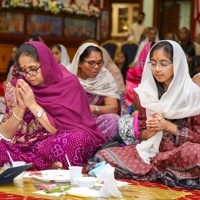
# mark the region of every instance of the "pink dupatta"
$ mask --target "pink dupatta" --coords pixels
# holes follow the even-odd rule
[[[99,129],[90,110],[88,100],[85,92],[79,81],[76,76],[70,73],[64,66],[57,63],[51,52],[48,47],[44,44],[40,42],[29,42],[24,44],[33,45],[36,49],[38,53],[43,77],[46,85],[33,86],[24,79],[29,85],[32,89],[35,95],[35,98],[38,104],[46,110],[47,116],[50,122],[58,131],[75,132],[79,131],[88,134],[91,138],[93,142],[94,147],[97,148],[103,143],[106,142],[105,138]],[[16,78],[10,82],[16,86],[17,78]]]

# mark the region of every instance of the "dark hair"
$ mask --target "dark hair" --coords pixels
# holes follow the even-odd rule
[[[40,41],[39,36],[38,36],[31,35],[27,37],[25,41],[28,42],[29,42],[29,41],[32,37],[33,41]]]
[[[61,49],[60,45],[56,44],[56,45],[51,46],[50,50],[51,49],[52,50],[55,46],[61,53]]]
[[[82,63],[85,59],[86,58],[89,56],[92,51],[95,51],[101,53],[102,58],[103,58],[103,54],[100,48],[95,46],[88,46],[80,56],[79,61]]]
[[[157,33],[158,33],[158,29],[155,27],[148,27],[147,35],[151,30],[155,30],[156,32]]]
[[[154,52],[159,49],[163,49],[165,55],[170,57],[170,59],[173,63],[173,47],[169,42],[163,41],[164,42],[160,42],[154,45],[150,52],[150,60],[152,57]],[[172,119],[168,120],[171,121],[171,122],[176,124],[178,128],[179,129],[183,128],[186,125],[187,121],[188,118],[185,118],[181,119]],[[163,84],[159,82],[155,79],[155,76],[154,79],[155,80],[158,91],[158,98],[161,99],[162,95],[165,93]]]
[[[194,56],[191,63],[191,77],[192,77],[196,74],[194,70],[195,68],[200,67],[200,56]]]
[[[15,48],[16,46],[17,50],[20,46],[16,44],[14,44],[12,48]]]
[[[125,61],[121,71],[123,77],[124,83],[126,80],[126,74],[129,68],[128,65],[129,64],[128,55],[124,52],[122,51],[117,54],[121,54],[120,53],[124,55],[125,59]]]
[[[177,41],[177,37],[175,33],[173,32],[167,32],[166,36],[165,34],[165,39],[168,40],[167,37],[170,33],[171,34],[173,38],[172,39],[173,41]]]
[[[193,68],[195,68],[200,67],[200,56],[194,56],[192,60],[192,64]]]
[[[151,42],[150,48],[152,48],[156,42]]]
[[[154,52],[157,50],[162,48],[164,51],[165,55],[169,56],[170,59],[173,63],[173,47],[169,42],[165,41],[161,42],[160,42],[154,45],[150,52],[150,60],[152,57]]]
[[[29,44],[25,44],[21,46],[20,46],[16,53],[15,57],[14,58],[14,62],[19,68],[19,57],[22,55],[26,56],[31,57],[34,61],[39,62],[39,58],[38,53],[36,49],[33,45]]]
[[[190,42],[190,31],[187,27],[182,27],[179,31],[181,30],[185,30],[187,35],[186,40],[186,44],[189,40]],[[180,36],[179,37],[180,39]]]
[[[145,13],[141,11],[140,11],[138,15],[143,15],[145,18]]]

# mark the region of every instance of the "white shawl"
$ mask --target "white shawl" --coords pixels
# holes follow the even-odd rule
[[[160,112],[164,118],[171,119],[180,119],[193,116],[200,114],[200,89],[192,80],[189,75],[188,70],[188,66],[186,58],[184,53],[180,45],[172,40],[167,41],[172,44],[173,48],[173,67],[174,77],[167,90],[163,95],[159,101],[158,94],[156,84],[153,77],[152,71],[148,69],[147,63],[150,59],[150,51],[147,57],[142,76],[141,84],[134,90],[138,93],[141,104],[146,110],[147,119],[152,111]],[[155,157],[159,151],[159,147],[163,134],[162,130],[146,141],[142,141],[141,143],[136,146],[136,148],[140,156],[145,163],[150,163],[150,157]]]
[[[112,75],[108,70],[103,67],[102,67],[99,72],[97,76],[94,78],[90,78],[90,77],[85,80],[79,78],[79,80],[85,91],[91,94],[97,95],[100,96],[105,96],[119,99],[118,89],[115,81]],[[70,66],[69,71],[75,75],[77,75],[78,67],[79,60],[81,55],[88,46],[95,46],[100,48],[99,46],[93,43],[85,43],[79,47],[76,53]]]
[[[61,49],[61,60],[60,64],[63,65],[68,69],[70,65],[70,60],[69,56],[67,52],[67,50],[63,45],[59,44],[59,45]]]

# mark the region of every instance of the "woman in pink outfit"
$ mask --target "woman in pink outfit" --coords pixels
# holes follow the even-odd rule
[[[130,68],[127,73],[126,78],[126,82],[125,97],[125,101],[127,106],[131,106],[133,101],[133,89],[137,87],[141,80],[142,74],[144,67],[146,59],[147,56],[149,52],[151,47],[154,42],[150,42],[145,45],[140,55],[135,67],[134,68]]]

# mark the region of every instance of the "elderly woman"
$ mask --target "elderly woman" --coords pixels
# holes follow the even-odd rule
[[[91,111],[95,118],[97,124],[103,134],[108,141],[112,140],[112,138],[118,134],[118,123],[120,111],[119,97],[118,90],[117,86],[113,77],[109,71],[103,67],[104,63],[102,52],[99,46],[98,46],[93,43],[84,43],[77,51],[72,62],[69,70],[78,77],[81,84],[85,90],[87,94],[90,107]]]
[[[8,150],[14,161],[24,161],[27,163],[34,163],[33,168],[38,169],[56,168],[69,167],[65,155],[67,155],[71,164],[81,166],[92,156],[96,149],[102,145],[106,140],[100,131],[91,113],[86,95],[76,76],[72,74],[63,66],[58,64],[54,58],[51,52],[46,45],[40,42],[30,42],[22,45],[18,50],[15,57],[15,63],[19,69],[20,77],[14,79],[6,85],[5,98],[7,107],[0,127],[0,167],[7,162],[11,162],[7,153]]]
[[[177,42],[171,41],[162,41],[155,44],[150,51],[145,64],[141,83],[135,91],[135,99],[139,112],[138,116],[140,136],[141,143],[132,143],[131,145],[123,147],[115,147],[99,151],[95,155],[89,162],[88,171],[95,166],[96,162],[106,161],[115,167],[115,177],[127,178],[146,181],[162,181],[162,183],[172,187],[195,189],[200,189],[199,171],[200,155],[199,157],[200,143],[200,88],[193,82],[189,75],[187,61],[181,46]]]

